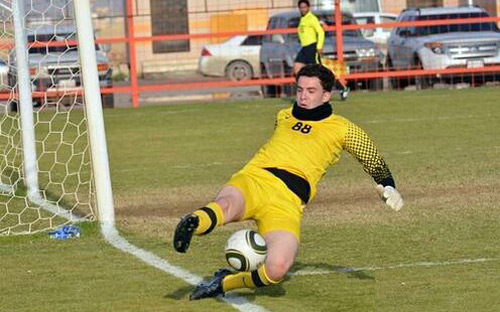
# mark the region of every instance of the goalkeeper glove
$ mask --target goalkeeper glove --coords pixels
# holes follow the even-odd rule
[[[397,190],[394,187],[390,186],[384,186],[380,184],[376,185],[376,189],[383,201],[391,208],[396,211],[399,211],[403,206],[403,200],[401,196]]]

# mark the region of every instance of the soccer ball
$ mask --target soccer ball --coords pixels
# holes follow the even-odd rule
[[[265,261],[267,253],[267,247],[264,238],[255,231],[247,229],[243,229],[232,234],[227,241],[225,247],[225,256],[227,261],[230,266],[239,271],[254,271]]]

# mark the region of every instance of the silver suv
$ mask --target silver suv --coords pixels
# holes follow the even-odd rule
[[[71,42],[77,41],[76,34],[76,27],[72,25],[39,25],[32,28],[27,31],[27,39],[29,47],[28,55],[30,71],[32,82],[32,91],[45,92],[49,92],[55,96],[61,92],[69,92],[81,88],[81,78],[80,65],[77,45]],[[96,58],[97,62],[100,86],[103,87],[112,87],[112,71],[109,60],[98,44],[96,46]],[[102,94],[102,101],[103,108],[110,108],[114,107],[113,94]],[[16,72],[15,66],[15,51],[11,50],[9,58],[9,74],[12,75]],[[58,42],[61,44],[48,46],[37,44],[43,42]],[[34,106],[40,106],[42,100],[39,98],[33,98]],[[15,83],[15,77],[10,76],[10,86]],[[69,96],[65,96],[63,100],[70,100]],[[18,107],[13,107],[14,111]]]
[[[495,23],[490,22],[486,23],[472,23],[448,25],[436,25],[416,27],[401,27],[393,29],[388,40],[388,53],[386,62],[387,68],[391,70],[420,69],[437,69],[482,67],[500,64],[500,31]],[[396,22],[426,21],[433,20],[479,18],[488,17],[487,11],[479,7],[469,6],[465,7],[413,8],[403,10]],[[415,82],[418,87],[424,88],[430,85],[436,77],[418,77]],[[407,79],[398,80],[392,79],[393,87],[403,87],[412,82]]]
[[[300,49],[297,33],[290,33],[288,34],[280,34],[266,35],[263,37],[260,55],[260,65],[262,78],[290,77],[292,74],[293,63],[296,56]],[[359,30],[349,30],[343,32],[344,59],[348,66],[349,73],[376,71],[382,68],[382,54],[373,42],[364,38],[362,34]],[[300,15],[298,11],[281,13],[271,16],[267,28],[268,30],[275,29],[297,28],[300,20]],[[291,85],[285,85],[281,91],[281,86],[273,85],[263,85],[262,92],[265,97],[275,97],[283,93],[288,96],[293,95],[293,89]],[[327,32],[325,35],[325,42],[323,50],[323,57],[327,58],[336,59],[337,55],[335,39],[335,32]],[[334,18],[334,14],[332,10],[321,10],[312,12],[322,21],[330,26],[335,24]],[[372,80],[358,81],[364,88],[381,89],[382,79],[370,79]],[[345,12],[342,13],[343,24],[356,24],[352,14]]]

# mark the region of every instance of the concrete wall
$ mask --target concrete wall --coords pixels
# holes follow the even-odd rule
[[[295,1],[287,0],[273,0],[274,9],[270,7],[270,2],[266,0],[251,1],[251,7],[247,1],[217,1],[193,0],[188,2],[189,22],[189,29],[191,34],[214,32],[222,32],[254,30],[264,30],[267,25],[269,14],[295,9]],[[146,75],[175,70],[196,70],[200,53],[204,45],[220,42],[228,38],[213,37],[215,38],[191,39],[189,52],[165,53],[153,53],[151,42],[142,42],[137,45],[138,69],[142,75]],[[150,9],[150,1],[139,1],[136,9],[139,15],[145,15],[145,17],[135,17],[136,29],[136,36],[151,36],[151,20],[149,16]]]

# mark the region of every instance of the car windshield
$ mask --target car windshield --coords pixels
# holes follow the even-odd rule
[[[332,15],[317,15],[318,19],[324,23],[329,26],[334,26],[335,22]],[[342,32],[344,36],[355,37],[363,37],[360,30],[346,30]],[[289,24],[289,28],[297,28],[301,19],[298,17],[296,18],[290,19]],[[348,25],[357,24],[354,20],[347,18],[343,18],[343,25]],[[325,37],[333,36],[337,35],[335,31],[329,31],[325,33]],[[292,39],[298,39],[297,34],[291,34]]]
[[[490,31],[499,32],[498,26],[494,23],[491,22],[487,23],[469,23],[465,24],[445,25],[434,25],[430,26],[418,27],[416,31],[417,36],[423,36],[456,32],[469,32]],[[424,15],[417,18],[418,21],[436,20],[449,19],[459,19],[476,18],[489,17],[485,12],[481,13],[466,13],[454,14]]]
[[[76,33],[68,33],[66,34],[60,34],[56,35],[50,34],[44,34],[28,35],[28,43],[31,44],[36,42],[44,45],[41,46],[33,46],[29,48],[29,53],[36,54],[61,53],[73,51],[77,51],[77,45],[69,42],[71,41],[76,42]],[[45,43],[49,42],[65,42],[65,45],[49,46],[45,45]],[[96,50],[99,50],[99,47],[96,43]]]

